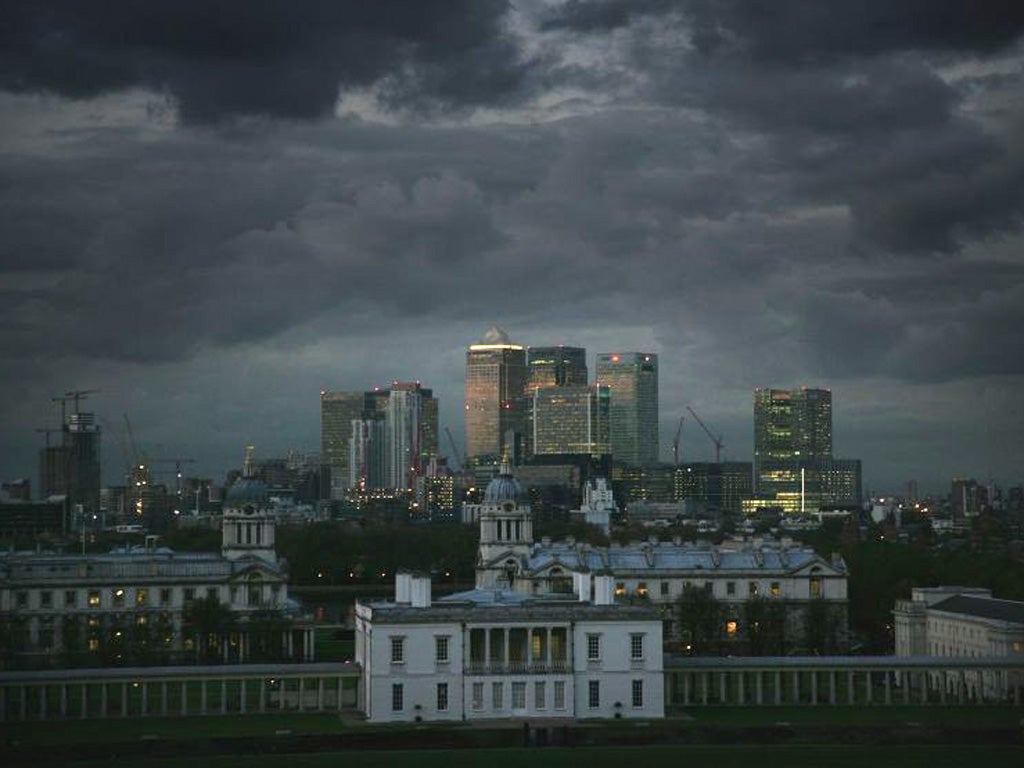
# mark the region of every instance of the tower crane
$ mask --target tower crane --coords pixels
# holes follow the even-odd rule
[[[684,417],[680,416],[673,443],[673,454],[675,467],[678,467],[680,463],[680,440],[684,421]]]
[[[687,409],[712,441],[715,447],[715,464],[720,463],[720,459],[721,449],[725,446],[721,435],[715,436],[691,407],[687,405]]]
[[[182,464],[193,464],[197,462],[194,458],[173,457],[171,458],[158,458],[150,459],[150,463],[165,463],[174,464],[176,477],[176,495],[181,496]]]
[[[446,426],[444,429],[450,444],[453,453],[459,464],[460,468],[465,469],[465,463],[462,456],[459,451],[449,428]]]
[[[89,389],[85,390],[75,390],[66,392],[64,395],[64,400],[73,400],[75,404],[75,414],[79,414],[79,404],[80,400],[85,399],[91,394],[98,392],[100,391],[97,389]]]

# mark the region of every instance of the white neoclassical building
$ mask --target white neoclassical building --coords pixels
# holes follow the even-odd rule
[[[478,589],[432,600],[429,578],[400,573],[396,578],[395,600],[356,602],[356,659],[362,669],[362,707],[371,722],[513,718],[648,718],[664,716],[664,685],[661,620],[649,606],[616,604],[611,576],[577,575],[574,594],[529,595],[502,588]]]
[[[994,598],[989,589],[955,586],[912,588],[910,600],[898,600],[894,608],[895,652],[898,657],[951,657],[989,659],[1013,657],[1024,658],[1024,603]],[[1019,683],[1018,673],[989,671],[981,672],[968,672],[961,681],[948,677],[941,682],[947,688],[955,684],[966,684],[973,695],[989,699],[1008,697]],[[932,685],[937,682],[933,674]]]
[[[288,597],[286,564],[278,559],[275,548],[275,522],[266,486],[254,478],[251,449],[242,475],[228,491],[224,504],[221,553],[183,553],[152,545],[120,549],[104,554],[69,554],[38,552],[0,552],[0,618],[10,630],[5,635],[4,663],[13,666],[38,663],[50,657],[79,662],[93,655],[106,663],[122,663],[140,658],[169,661],[191,652],[191,640],[184,627],[188,606],[199,600],[213,598],[229,610],[233,625],[217,641],[217,656],[224,661],[246,661],[257,655],[311,661],[313,657],[312,624],[300,618],[298,604]]]
[[[724,608],[725,636],[743,637],[744,606],[753,598],[775,601],[785,607],[786,633],[792,643],[799,646],[805,629],[808,609],[813,603],[827,610],[827,627],[837,651],[846,646],[848,631],[847,565],[839,555],[823,559],[811,547],[785,539],[728,540],[716,546],[707,541],[660,541],[655,537],[643,542],[601,547],[571,539],[534,541],[532,515],[527,496],[505,462],[500,473],[487,487],[482,502],[464,511],[464,520],[477,522],[481,531],[476,570],[476,587],[483,589],[501,588],[528,595],[571,593],[574,574],[611,573],[617,598],[639,598],[661,607],[672,627],[673,609],[687,585],[708,591]]]

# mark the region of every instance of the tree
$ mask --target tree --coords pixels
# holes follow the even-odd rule
[[[785,651],[785,634],[786,612],[785,605],[778,600],[770,600],[759,597],[753,597],[744,603],[744,624],[747,635],[749,654],[754,656],[769,655],[783,655]]]
[[[234,617],[227,605],[223,604],[213,595],[193,601],[187,605],[183,614],[183,631],[193,637],[195,658],[199,661],[207,663],[218,660],[217,654],[226,636],[234,627]]]
[[[719,652],[720,648],[723,613],[722,606],[708,590],[686,584],[677,604],[680,632],[684,652],[694,655],[709,655]]]

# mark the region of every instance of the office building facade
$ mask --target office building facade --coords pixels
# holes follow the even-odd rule
[[[649,466],[658,462],[658,423],[659,411],[658,356],[652,353],[623,352],[619,353],[600,353],[597,357],[596,381],[611,389],[611,431],[612,455],[615,462],[633,466]]]
[[[532,396],[531,442],[534,455],[584,454],[594,456],[605,455],[611,453],[610,426],[610,388],[599,384],[591,385],[556,386],[534,389]]]
[[[497,327],[492,327],[481,341],[469,346],[466,353],[465,406],[466,452],[468,459],[486,456],[500,456],[508,446],[511,450],[516,438],[524,436],[526,425],[525,401],[526,377],[526,352],[523,346],[511,343],[508,336]]]
[[[561,346],[539,347],[531,346],[527,348],[528,387],[531,391],[540,388],[570,386],[585,386],[588,382],[588,371],[586,361],[586,349],[579,347]]]

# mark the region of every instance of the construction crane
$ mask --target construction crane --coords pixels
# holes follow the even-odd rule
[[[715,447],[715,464],[720,463],[720,459],[721,449],[725,446],[721,435],[715,436],[691,407],[687,405],[687,409],[712,441]]]
[[[75,404],[75,414],[79,414],[79,404],[80,400],[85,399],[91,394],[98,392],[100,391],[97,389],[90,389],[86,390],[77,390],[69,391],[64,394],[64,400],[73,400]]]
[[[465,463],[458,449],[454,439],[448,427],[445,427],[444,429],[450,444],[453,453],[459,464],[460,468],[465,469]]]
[[[682,428],[683,430],[684,417],[680,416],[673,443],[673,454],[675,467],[678,467],[680,463],[680,443]]]
[[[193,464],[197,461],[192,458],[187,458],[176,457],[172,458],[158,458],[150,459],[150,463],[173,463],[175,467],[176,479],[176,495],[181,496],[182,464]]]

